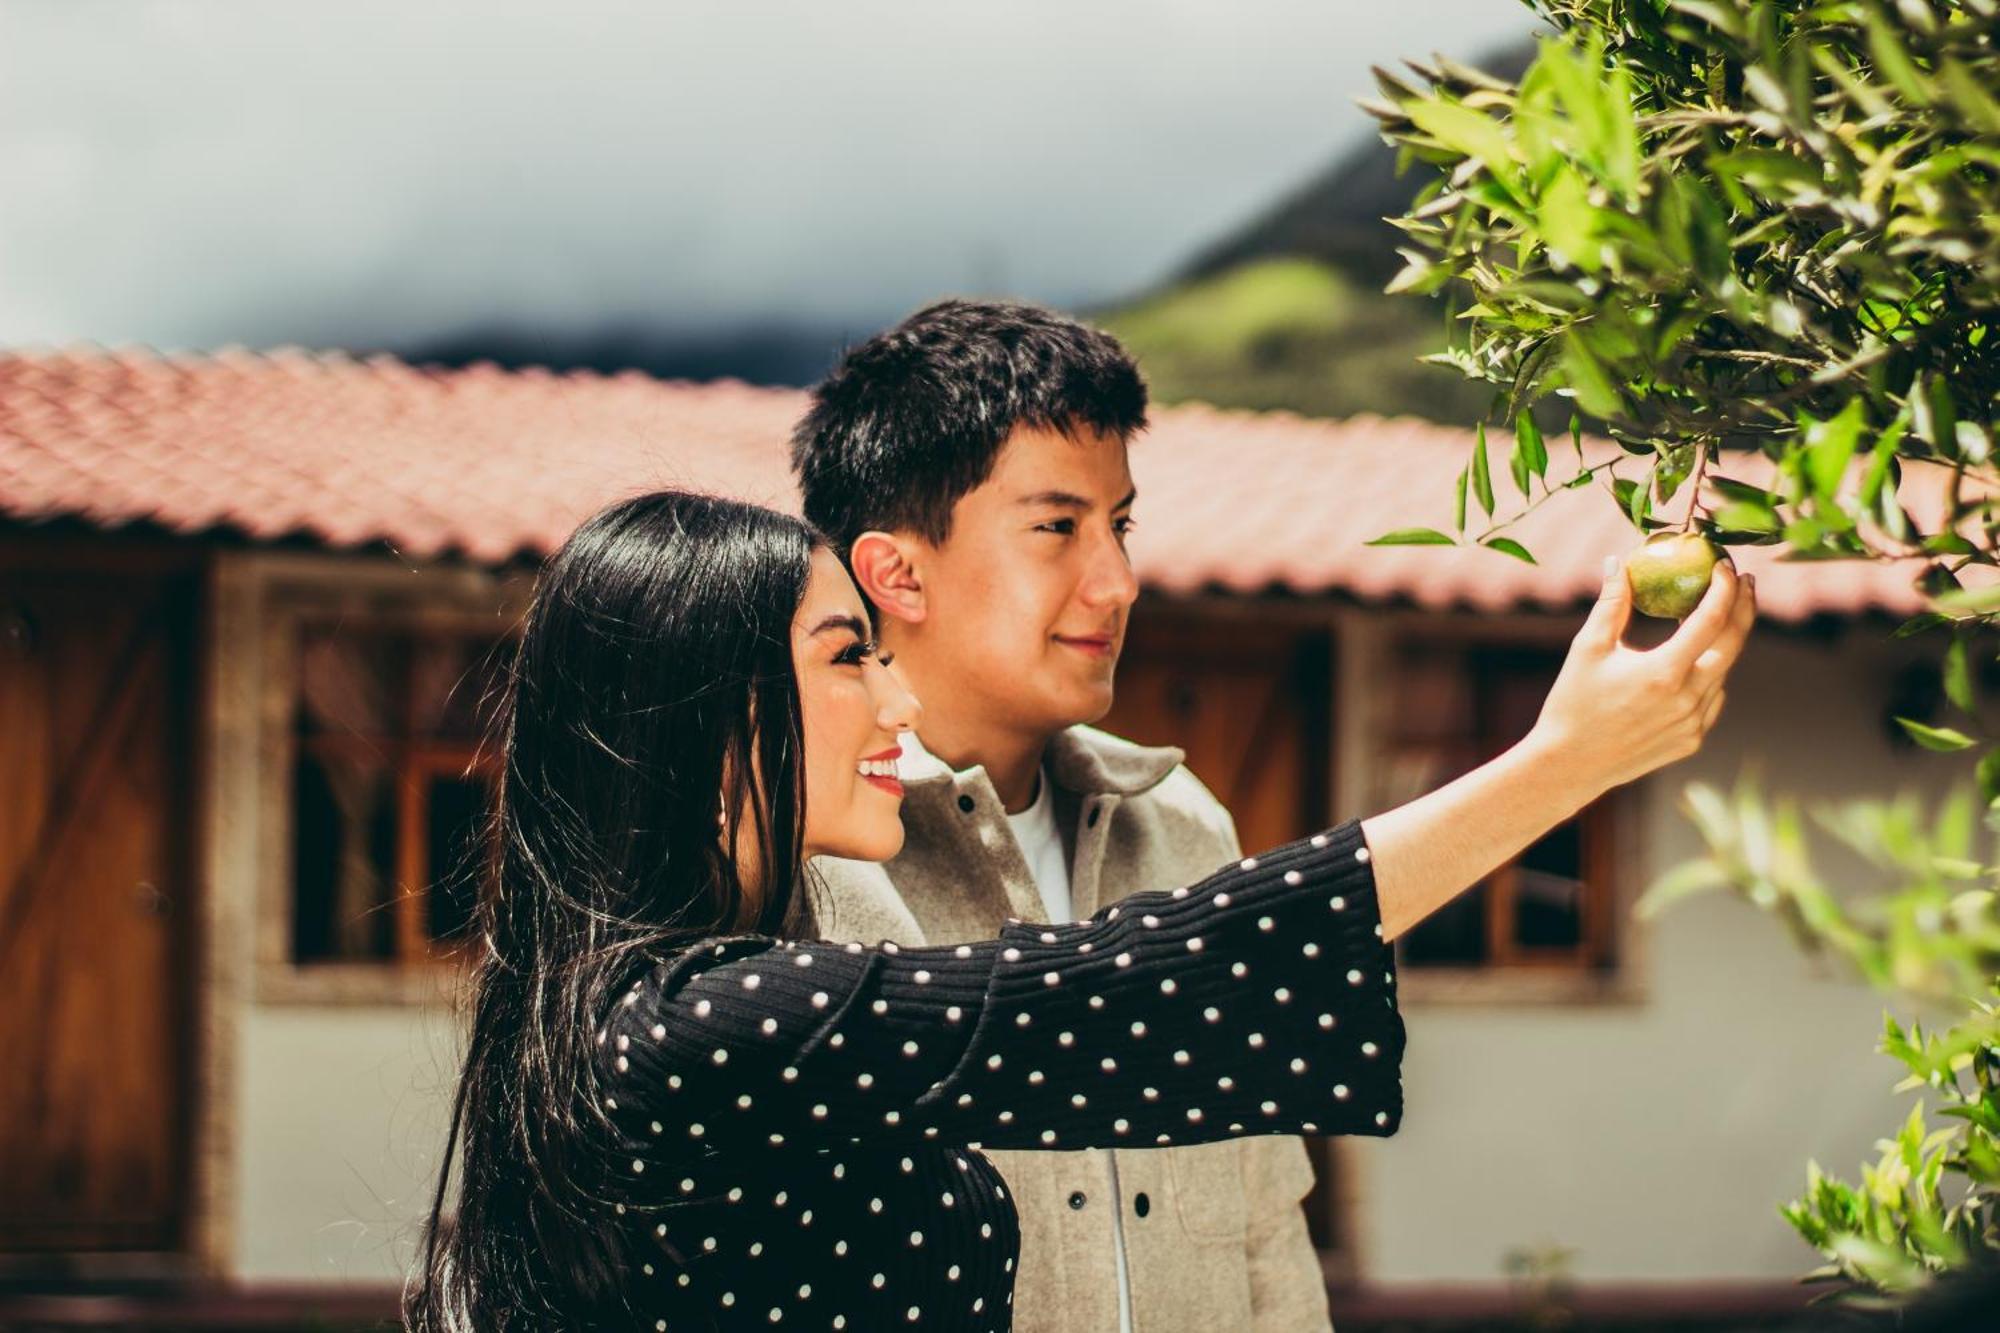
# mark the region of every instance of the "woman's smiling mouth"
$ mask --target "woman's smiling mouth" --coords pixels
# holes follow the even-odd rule
[[[870,784],[900,798],[904,793],[904,788],[897,775],[897,761],[902,755],[901,747],[897,746],[859,760],[858,772]]]

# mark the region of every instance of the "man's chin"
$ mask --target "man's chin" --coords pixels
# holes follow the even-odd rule
[[[1079,725],[1092,725],[1103,719],[1111,710],[1114,699],[1113,688],[1108,680],[1099,688],[1088,688],[1069,691],[1059,700],[1051,700],[1052,706],[1045,715],[1051,719],[1047,729],[1051,734]]]

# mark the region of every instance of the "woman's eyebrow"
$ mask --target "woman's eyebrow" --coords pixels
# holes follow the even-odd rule
[[[836,614],[825,618],[812,628],[808,636],[816,636],[829,630],[838,629],[848,629],[857,637],[865,640],[868,636],[867,627],[864,621],[857,617],[845,614]]]

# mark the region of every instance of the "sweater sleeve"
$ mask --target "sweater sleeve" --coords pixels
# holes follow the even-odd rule
[[[1047,927],[1011,923],[996,941],[931,948],[790,942],[745,936],[708,942],[658,966],[621,997],[597,1038],[610,1111],[629,1142],[657,1144],[662,1154],[803,1142],[926,1141],[1024,1150],[1197,1143],[1248,1134],[1390,1134],[1400,1120],[1403,1029],[1396,1002],[1393,954],[1382,938],[1372,870],[1358,821],[1327,832],[1227,866],[1196,886],[1133,895],[1085,922]]]

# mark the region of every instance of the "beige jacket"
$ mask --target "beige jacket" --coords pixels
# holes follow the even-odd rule
[[[989,1153],[1014,1192],[1021,1222],[1022,1254],[1014,1302],[1015,1327],[1025,1333],[1116,1333],[1119,1327],[1113,1208],[1120,1210],[1127,1251],[1135,1333],[1206,1330],[1306,1333],[1330,1328],[1323,1276],[1300,1206],[1315,1177],[1299,1139],[1267,1136],[1183,1148]],[[903,816],[909,833],[904,851],[887,865],[822,858],[814,861],[817,934],[840,941],[946,944],[993,937],[1007,918],[1045,922],[1045,909],[988,776],[981,766],[954,773],[940,763],[931,777],[908,776]],[[1079,920],[1133,892],[1190,884],[1241,854],[1229,814],[1185,767],[1181,750],[1144,747],[1080,726],[1055,737],[1046,756],[1061,822],[1073,848],[1072,903]]]

